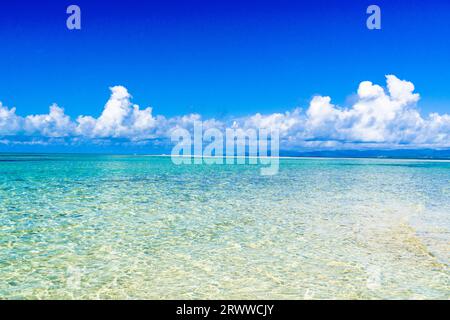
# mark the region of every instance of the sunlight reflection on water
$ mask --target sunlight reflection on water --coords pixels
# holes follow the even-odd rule
[[[0,298],[126,298],[180,299],[203,298],[295,299],[312,298],[449,298],[450,167],[450,163],[420,161],[325,159],[282,159],[278,176],[262,177],[255,166],[174,166],[167,157],[49,155],[1,156],[0,174]]]

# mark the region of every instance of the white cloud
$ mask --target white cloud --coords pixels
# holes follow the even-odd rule
[[[26,117],[25,116],[23,128],[26,134],[31,135],[40,135],[46,137],[64,137],[72,135],[74,131],[75,125],[71,120],[69,116],[65,115],[64,110],[55,104],[53,104],[50,108],[49,114],[39,115],[30,115]]]
[[[149,141],[167,139],[174,128],[192,128],[194,121],[202,120],[205,129],[215,127],[221,129],[227,126],[245,128],[279,128],[282,148],[340,148],[356,146],[383,147],[407,146],[414,147],[450,147],[450,115],[433,113],[425,118],[420,114],[416,105],[420,98],[411,82],[401,80],[392,75],[388,75],[386,89],[368,81],[361,82],[357,91],[356,100],[351,106],[341,107],[334,105],[330,97],[316,95],[304,112],[299,108],[283,113],[276,113],[264,115],[258,113],[246,117],[224,121],[213,119],[203,119],[198,113],[169,118],[154,115],[151,107],[143,109],[131,102],[132,97],[124,86],[110,87],[111,95],[99,117],[80,116],[73,120],[65,114],[63,109],[55,104],[51,106],[48,114],[19,117],[14,107],[10,109],[0,104],[0,137],[8,137],[7,141],[14,141],[14,137],[32,136],[34,140],[39,137],[46,142],[62,138],[80,143],[99,140],[104,141],[117,138],[127,140],[134,144],[141,144]]]
[[[110,87],[112,93],[110,98],[106,104],[102,113],[98,119],[88,116],[79,116],[77,120],[78,125],[76,131],[81,136],[105,138],[128,138],[131,140],[137,140],[148,139],[154,137],[153,132],[157,125],[157,121],[152,114],[152,108],[148,108],[141,110],[139,106],[131,104],[131,96],[125,87],[121,86]]]
[[[286,145],[297,146],[322,147],[335,147],[341,145],[350,146],[348,145],[401,146],[408,145],[414,147],[450,147],[450,115],[432,114],[425,118],[421,116],[416,106],[420,96],[414,92],[414,86],[411,82],[403,81],[392,75],[387,75],[387,92],[380,86],[367,81],[361,82],[358,89],[357,99],[351,107],[342,108],[332,104],[330,97],[317,96],[312,99],[308,108],[303,115],[297,108],[293,113],[262,115],[258,114],[251,117],[244,123],[248,126],[278,127]]]
[[[10,109],[2,105],[1,101],[0,103],[0,136],[7,136],[16,134],[21,128],[21,121],[22,119],[15,114],[15,108]]]

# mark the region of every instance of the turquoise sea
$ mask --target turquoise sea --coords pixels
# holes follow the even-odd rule
[[[356,159],[281,159],[279,175],[262,177],[257,165],[173,165],[169,157],[133,156],[2,154],[0,158],[0,299],[235,299],[343,299],[401,298],[414,299],[450,299],[450,161]]]

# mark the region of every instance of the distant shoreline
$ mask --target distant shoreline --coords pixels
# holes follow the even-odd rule
[[[279,156],[278,159],[295,160],[306,160],[310,159],[317,160],[389,160],[406,161],[439,162],[450,162],[450,158],[444,158],[438,157],[434,158],[426,157],[406,157],[372,156],[374,157],[366,156]],[[57,155],[90,156],[112,156],[135,157],[159,157],[168,158],[173,156],[169,154],[163,154],[117,153],[108,153],[82,152],[78,153],[60,152],[0,152],[0,156],[24,156],[28,155],[33,156],[48,156]],[[224,156],[221,158],[269,158],[271,157],[245,156]],[[176,157],[196,158],[194,155],[189,156],[185,156],[180,155]],[[204,158],[213,158],[215,157],[210,157],[204,156]]]

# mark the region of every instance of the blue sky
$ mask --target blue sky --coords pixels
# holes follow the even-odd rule
[[[48,113],[49,105],[56,103],[65,109],[65,113],[74,119],[79,115],[99,116],[111,93],[109,88],[118,85],[126,87],[135,102],[144,107],[153,106],[153,113],[168,117],[196,113],[208,118],[241,117],[257,113],[269,114],[293,109],[298,106],[306,108],[315,95],[331,96],[333,103],[347,107],[361,82],[367,80],[385,86],[385,75],[391,74],[412,82],[421,97],[418,109],[424,116],[431,112],[450,113],[450,3],[446,1],[240,1],[133,1],[56,1],[52,0],[4,2],[0,12],[0,38],[2,42],[0,53],[0,101],[9,108],[16,107],[17,116]],[[69,4],[79,4],[82,14],[82,30],[72,32],[66,28],[66,9]],[[366,7],[371,4],[378,4],[382,11],[382,30],[367,30],[366,25]]]

